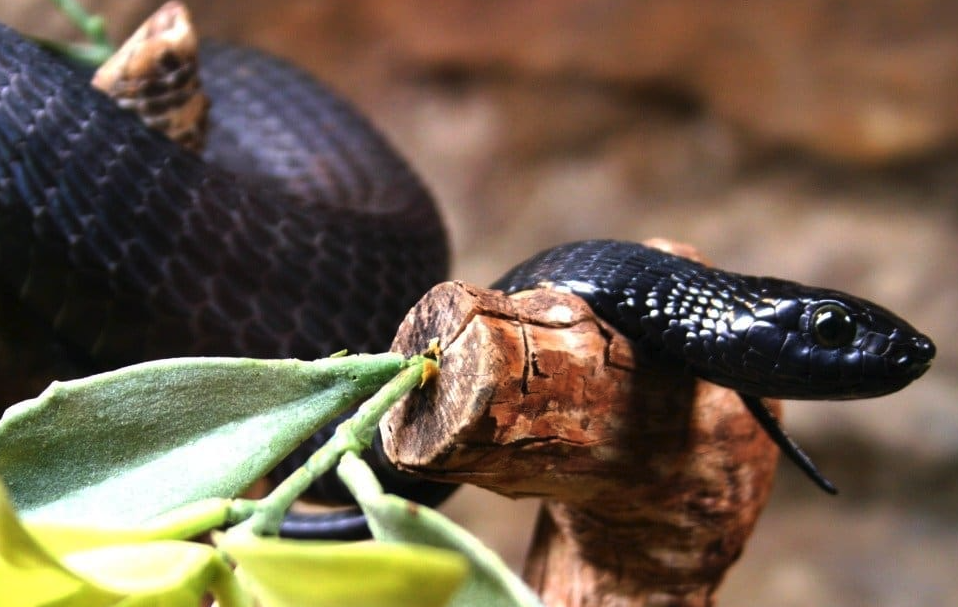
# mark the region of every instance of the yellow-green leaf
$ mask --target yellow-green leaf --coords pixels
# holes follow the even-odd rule
[[[350,606],[355,607],[438,607],[446,604],[464,578],[468,568],[465,559],[454,552],[423,546],[403,544],[321,542],[258,537],[247,533],[228,532],[215,537],[216,544],[228,554],[238,565],[236,574],[264,607]]]
[[[180,541],[155,541],[145,543],[110,546],[72,553],[64,557],[64,562],[73,570],[102,587],[124,596],[122,607],[197,607],[202,597],[217,584],[233,577],[233,573],[217,551],[209,545]]]
[[[23,523],[29,533],[51,553],[60,554],[110,545],[139,543],[164,539],[188,539],[225,523],[230,510],[231,500],[219,498],[213,498],[189,504],[134,527],[81,526],[60,523],[30,522]]]
[[[41,605],[52,607],[196,607],[203,596],[212,592],[222,607],[251,607],[251,598],[241,590],[233,573],[219,552],[208,545],[181,541],[160,541],[110,546],[61,554],[50,551],[33,538],[16,515],[2,483],[0,483],[0,603],[5,607],[31,607]]]
[[[538,596],[515,575],[498,556],[476,538],[435,510],[408,501],[393,495],[383,494],[382,489],[368,465],[355,455],[347,453],[342,459],[338,469],[339,476],[347,485],[363,511],[374,537],[381,542],[411,542],[456,551],[467,557],[470,564],[469,576],[449,604],[455,607],[542,607]]]
[[[120,596],[89,582],[67,568],[35,541],[20,523],[7,496],[5,488],[0,483],[0,593],[3,605],[10,607],[25,607],[39,605],[61,606],[80,605],[95,607],[112,605]]]

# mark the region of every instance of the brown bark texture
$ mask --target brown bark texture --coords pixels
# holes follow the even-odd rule
[[[778,452],[743,406],[735,392],[691,377],[683,370],[666,371],[634,360],[629,341],[596,316],[586,303],[574,296],[541,288],[511,296],[459,282],[438,284],[411,310],[396,337],[393,349],[409,355],[422,350],[437,337],[442,354],[440,378],[422,391],[410,396],[381,422],[387,454],[399,467],[433,479],[474,484],[511,497],[538,497],[544,500],[524,576],[548,606],[633,605],[709,605],[726,569],[738,558],[770,491]],[[772,412],[780,413],[779,403],[772,402]]]

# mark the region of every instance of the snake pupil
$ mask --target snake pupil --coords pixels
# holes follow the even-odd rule
[[[824,304],[813,313],[811,325],[813,337],[818,345],[831,348],[847,346],[851,344],[857,334],[857,327],[856,323],[844,308],[836,304]]]

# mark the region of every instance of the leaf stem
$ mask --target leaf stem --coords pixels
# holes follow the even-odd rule
[[[356,454],[346,453],[342,457],[337,469],[338,476],[347,487],[358,503],[370,502],[383,495],[383,489],[370,466]]]

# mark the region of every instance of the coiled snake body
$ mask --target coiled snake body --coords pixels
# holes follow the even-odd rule
[[[89,372],[151,358],[179,355],[233,355],[314,358],[345,348],[355,351],[383,351],[407,309],[432,285],[447,275],[447,248],[444,229],[428,193],[412,172],[363,118],[300,71],[252,50],[211,44],[204,48],[202,80],[213,101],[207,149],[202,158],[184,151],[90,88],[85,79],[0,25],[0,295],[5,306],[49,330],[49,351],[75,359],[78,369]],[[509,292],[547,282],[585,297],[598,313],[634,340],[637,349],[659,364],[684,365],[700,376],[741,391],[750,408],[782,447],[793,448],[756,397],[855,398],[897,391],[924,371],[935,352],[932,343],[894,315],[861,299],[772,279],[737,276],[631,243],[590,241],[555,248],[516,268],[496,284]]]

